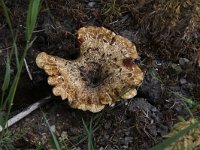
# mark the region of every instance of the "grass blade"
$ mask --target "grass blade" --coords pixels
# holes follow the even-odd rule
[[[19,69],[19,63],[18,50],[16,43],[14,41],[13,47],[14,45],[14,49],[16,62],[17,69]]]
[[[3,9],[4,15],[6,19],[6,21],[10,29],[12,35],[14,38],[14,34],[12,25],[10,17],[8,13],[8,9],[5,4],[4,0],[1,0],[0,3],[1,1],[1,5]]]
[[[7,54],[6,69],[6,70],[3,83],[2,88],[1,98],[0,105],[0,112],[3,108],[3,104],[5,92],[8,88],[9,87],[10,79],[10,59],[8,53]]]
[[[26,24],[29,26],[27,26],[27,30],[29,30],[30,26],[31,25],[31,32],[29,32],[28,37],[26,44],[26,46],[23,53],[19,63],[19,67],[17,71],[17,73],[12,84],[12,85],[9,90],[8,95],[6,98],[5,102],[6,103],[4,104],[9,106],[7,116],[7,120],[8,120],[11,108],[13,104],[13,102],[17,87],[20,77],[22,69],[24,65],[24,59],[26,55],[28,50],[34,41],[35,40],[34,38],[32,42],[30,42],[30,40],[32,35],[32,31],[34,30],[38,13],[39,13],[40,0],[31,0],[29,6],[28,12],[29,16],[27,16],[27,20],[30,20],[31,24],[29,25],[30,24]],[[36,13],[34,15],[33,14],[34,18],[31,18],[30,13],[32,12]]]
[[[169,146],[171,144],[177,140],[185,135],[191,130],[195,128],[199,125],[199,122],[195,122],[197,123],[192,124],[188,127],[180,131],[171,137],[165,140],[161,143],[150,149],[153,150],[163,150]]]
[[[8,54],[7,52],[7,56],[6,67],[6,71],[3,84],[2,87],[2,91],[6,91],[8,88],[10,81],[10,70],[11,72],[10,67],[10,59]]]
[[[174,91],[175,96],[179,98],[180,98],[180,99],[188,112],[192,119],[193,118],[194,118],[193,114],[191,110],[188,105],[189,104],[195,105],[194,104],[194,103],[190,98],[190,101],[188,101],[188,98],[186,98],[179,94],[175,92]],[[192,101],[192,102],[191,103],[191,101]],[[188,102],[189,102],[189,103],[188,104]]]
[[[56,149],[57,150],[61,150],[61,148],[58,141],[56,137],[52,131],[49,123],[45,115],[43,113],[43,116],[47,125],[48,125],[49,130],[53,139],[54,145]]]
[[[93,123],[93,119],[92,117],[89,123],[89,124],[88,126],[82,117],[82,120],[84,127],[86,131],[86,135],[88,147],[88,150],[93,150],[96,148],[94,148],[95,146],[94,141],[95,143],[94,138],[94,131],[93,127],[94,129]]]
[[[15,37],[14,34],[14,33],[10,17],[8,13],[8,9],[5,4],[4,0],[2,0],[0,1],[1,3],[1,7],[2,5],[4,15],[6,19],[6,21],[8,25],[12,35],[12,37],[14,37],[13,40],[13,45],[10,55],[10,60],[11,60],[13,48],[14,48],[15,52],[15,55],[17,55],[17,47],[16,43],[17,35]],[[17,68],[19,66],[19,62],[17,57],[16,60]]]
[[[29,43],[29,41],[32,35],[32,32],[27,36],[29,36],[29,40],[28,38],[27,41],[26,47],[24,51],[21,59],[19,63],[19,67],[16,75],[12,85],[9,92],[8,97],[7,96],[6,101],[10,104],[12,104],[16,90],[19,80],[21,73],[24,63],[24,59],[30,46]],[[29,6],[27,20],[30,20],[32,24],[31,23],[32,28],[31,28],[32,30],[33,32],[35,25],[36,21],[38,13],[39,13],[40,0],[31,0]],[[32,11],[35,13],[34,16],[36,18],[30,18],[30,14]],[[27,29],[29,29],[30,28],[30,24],[28,27],[27,25]],[[36,10],[34,11],[33,10],[34,8]]]
[[[30,40],[35,27],[36,22],[40,7],[41,3],[40,0],[31,0],[29,6],[27,17],[26,24],[26,39],[29,43]]]

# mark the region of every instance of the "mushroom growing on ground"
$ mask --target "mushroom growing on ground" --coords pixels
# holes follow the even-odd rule
[[[49,55],[44,52],[39,53],[36,59],[37,66],[45,70],[45,72],[49,75],[48,80],[48,84],[54,86],[53,90],[53,94],[57,96],[61,96],[62,100],[68,99],[69,105],[74,108],[80,109],[85,111],[88,110],[92,112],[99,112],[108,104],[110,105],[121,99],[129,99],[133,97],[137,94],[136,88],[140,85],[143,79],[143,73],[139,67],[135,63],[134,65],[134,60],[138,58],[138,56],[135,45],[130,41],[128,39],[114,33],[107,29],[103,27],[98,27],[90,26],[80,28],[77,33],[77,38],[80,45],[80,57],[75,60],[67,60],[54,56]]]

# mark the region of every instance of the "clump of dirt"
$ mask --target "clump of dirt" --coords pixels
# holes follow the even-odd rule
[[[132,117],[134,117],[133,123],[134,123],[133,131],[133,136],[134,140],[132,141],[136,141],[136,140],[140,141],[141,146],[137,148],[146,149],[152,146],[152,143],[157,143],[161,141],[163,136],[166,134],[169,129],[169,127],[166,123],[162,121],[163,119],[163,114],[155,107],[149,103],[148,102],[148,101],[143,98],[138,98],[133,101],[132,100],[128,108],[130,112],[129,111],[129,116]],[[139,138],[135,135],[140,135]],[[149,141],[145,143],[143,141]],[[138,144],[133,144],[133,146],[136,145]]]

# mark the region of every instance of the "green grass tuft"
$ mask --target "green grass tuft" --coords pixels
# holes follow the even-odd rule
[[[85,130],[85,134],[84,132],[85,137],[81,140],[83,141],[87,139],[87,149],[90,150],[94,150],[96,147],[95,138],[94,134],[97,130],[99,127],[99,123],[101,119],[103,113],[97,113],[99,114],[95,114],[95,116],[91,117],[90,121],[87,124],[86,122],[82,117],[82,122]]]
[[[57,150],[61,150],[61,148],[59,142],[56,137],[52,130],[51,129],[50,125],[45,115],[43,113],[43,116],[48,127],[52,138],[53,140],[53,144],[55,149]]]
[[[4,15],[7,23],[8,25],[13,38],[13,43],[12,48],[10,52],[9,51],[7,52],[6,65],[6,71],[3,84],[1,88],[1,92],[0,111],[0,118],[1,116],[0,123],[0,127],[4,128],[6,125],[7,120],[9,119],[10,113],[13,103],[13,102],[17,87],[20,77],[24,64],[24,58],[25,58],[28,51],[28,50],[33,43],[35,39],[31,40],[34,28],[35,28],[36,23],[38,14],[40,9],[41,1],[39,0],[30,0],[28,11],[26,29],[26,45],[22,55],[20,59],[18,56],[18,50],[16,42],[17,40],[17,32],[15,33],[12,26],[12,22],[10,17],[9,14],[9,10],[6,5],[4,1],[5,0],[0,0],[0,4],[3,10]],[[15,135],[13,135],[13,137],[7,136],[9,130],[3,130],[0,136],[1,144],[0,142],[1,147],[5,145],[6,148],[6,142],[1,142],[4,141],[9,141],[9,137],[12,142],[15,138],[14,139]],[[15,59],[17,68],[17,72],[12,83],[10,82],[11,74],[11,60],[14,53],[15,55]]]
[[[163,150],[170,146],[171,144],[175,142],[179,139],[184,136],[190,131],[193,129],[194,129],[199,126],[199,122],[196,122],[190,125],[186,128],[177,132],[176,134],[169,138],[165,140],[161,143],[150,149],[153,150]]]

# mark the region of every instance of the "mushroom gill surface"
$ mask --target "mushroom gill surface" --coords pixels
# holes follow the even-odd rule
[[[135,64],[133,62],[138,56],[135,45],[130,41],[128,39],[114,33],[107,29],[103,27],[98,27],[90,26],[80,28],[77,32],[77,39],[80,45],[80,57],[75,60],[67,60],[60,58],[56,56],[49,55],[44,52],[39,53],[36,59],[36,63],[38,67],[44,69],[47,74],[49,75],[48,80],[48,84],[54,86],[53,90],[53,94],[57,96],[61,96],[62,100],[68,99],[69,105],[74,108],[80,109],[85,111],[88,110],[92,112],[99,112],[108,104],[110,105],[121,99],[129,99],[133,97],[137,94],[136,86],[139,86],[143,79],[143,73],[139,67]]]

